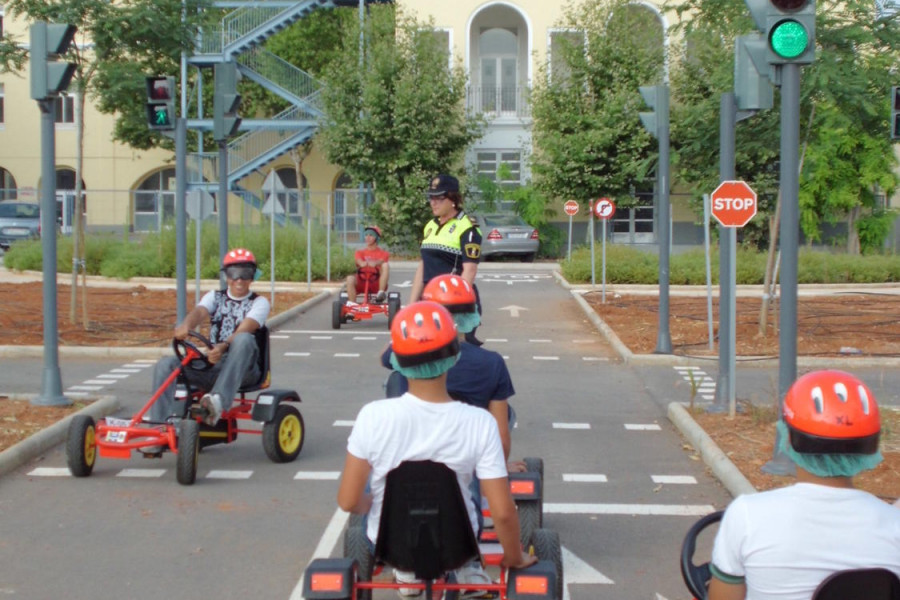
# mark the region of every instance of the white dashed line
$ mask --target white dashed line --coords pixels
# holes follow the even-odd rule
[[[355,340],[366,341],[376,340],[376,337],[372,336],[355,336],[351,339]]]
[[[143,469],[127,468],[122,470],[115,475],[118,477],[141,478],[159,478],[165,473],[165,469]]]
[[[101,385],[101,386],[110,384],[111,382],[110,380],[92,379],[91,380],[87,380],[83,382],[83,384],[94,385]]]
[[[509,339],[503,338],[486,338],[484,343],[507,343]]]
[[[96,376],[99,379],[112,379],[116,380],[123,379],[130,376],[126,374],[101,374]]]
[[[151,364],[143,363],[129,363],[122,366],[125,368],[132,368],[143,369],[147,368]]]
[[[529,339],[528,341],[531,343],[552,343],[552,340],[548,339]]]
[[[652,481],[659,484],[696,484],[697,480],[693,476],[677,475],[651,475]]]
[[[334,336],[328,335],[330,336],[316,335],[312,335],[311,334],[310,339],[317,340],[332,340]]]
[[[110,370],[110,373],[125,373],[130,374],[139,373],[140,369],[115,368]]]
[[[223,479],[232,480],[249,479],[252,475],[254,471],[240,470],[211,470],[206,477],[208,479]]]
[[[334,335],[357,335],[359,332],[347,331],[300,330],[278,330],[283,334],[304,334],[323,335],[327,334]],[[384,331],[378,331],[368,332],[369,334],[374,335],[390,336],[390,332],[386,330]]]
[[[102,389],[102,385],[73,385],[68,388],[68,390],[79,390],[94,391]]]
[[[301,471],[296,473],[293,479],[296,480],[338,480],[340,476],[340,471]]]
[[[610,360],[606,357],[584,356],[586,357],[582,357],[583,362],[584,361],[600,361],[607,362]]]
[[[604,483],[608,481],[606,475],[602,474],[563,474],[563,482],[590,483]]]
[[[556,356],[532,356],[533,360],[544,361],[558,361],[560,357]]]
[[[142,366],[144,366],[143,364],[147,365],[151,365],[156,363],[157,361],[153,359],[137,359],[133,362],[138,363],[143,363]]]
[[[89,395],[89,393],[88,392],[76,391],[66,390],[65,395],[71,396],[74,397],[85,397]]]
[[[284,356],[293,357],[309,357],[311,353],[307,352],[285,352]]]
[[[29,476],[52,477],[69,477],[71,474],[68,468],[38,467],[27,473]]]
[[[353,426],[355,422],[354,420],[336,420],[333,424],[334,427],[353,427]]]
[[[696,371],[700,370],[700,367],[694,366],[673,366],[674,370],[679,371]]]
[[[290,339],[290,336],[286,335],[280,335],[270,334],[270,339]]]
[[[358,353],[335,353],[333,356],[336,358],[356,358],[360,356],[360,354]]]
[[[552,426],[555,429],[576,429],[583,430],[590,429],[590,423],[568,423],[554,422]]]
[[[626,430],[643,431],[652,431],[661,430],[661,427],[657,424],[625,424],[624,426]]]
[[[716,510],[712,505],[674,505],[652,504],[596,504],[556,503],[543,503],[543,514],[591,514],[622,515],[651,515],[674,516],[703,516]]]

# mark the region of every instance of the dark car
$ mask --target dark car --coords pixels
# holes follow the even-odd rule
[[[539,247],[539,237],[537,229],[525,222],[520,215],[512,214],[482,214],[475,217],[479,225],[482,236],[482,242],[481,253],[484,258],[509,255],[518,256],[522,262],[533,262]]]
[[[38,204],[25,202],[5,201],[0,203],[0,248],[8,250],[12,242],[27,239],[36,239],[40,237],[40,208]]]

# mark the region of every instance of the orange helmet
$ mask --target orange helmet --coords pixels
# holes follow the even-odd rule
[[[444,306],[452,313],[469,313],[476,312],[476,296],[473,288],[466,280],[459,276],[450,274],[445,274],[432,278],[425,287],[422,294],[422,299],[436,302]]]
[[[434,302],[420,301],[402,308],[395,316],[391,326],[392,350],[400,367],[411,367],[455,356],[460,351],[456,328],[452,316],[443,306]]]
[[[364,233],[368,230],[372,230],[376,234],[379,239],[382,237],[382,233],[379,227],[375,225],[369,225],[364,228]]]
[[[798,453],[815,454],[872,454],[877,452],[880,432],[880,417],[875,398],[870,389],[854,375],[839,370],[823,370],[809,373],[799,378],[789,389],[784,400],[783,417],[789,431],[791,445]]]
[[[253,266],[257,266],[257,262],[252,252],[243,248],[237,248],[226,253],[223,262],[223,268],[231,265],[244,264],[252,264]]]

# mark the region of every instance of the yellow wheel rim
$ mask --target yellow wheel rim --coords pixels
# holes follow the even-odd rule
[[[94,464],[96,456],[95,428],[93,426],[86,428],[85,437],[83,453],[85,462],[87,466],[91,466]]]
[[[299,419],[294,415],[289,415],[283,419],[280,425],[278,433],[278,440],[279,446],[285,454],[290,454],[297,450],[302,440],[302,426]]]

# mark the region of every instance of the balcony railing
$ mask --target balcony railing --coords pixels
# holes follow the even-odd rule
[[[531,110],[528,101],[529,88],[524,86],[508,87],[500,87],[492,86],[488,87],[470,86],[467,90],[467,108],[470,112],[479,113],[492,118],[527,118],[531,116]]]

